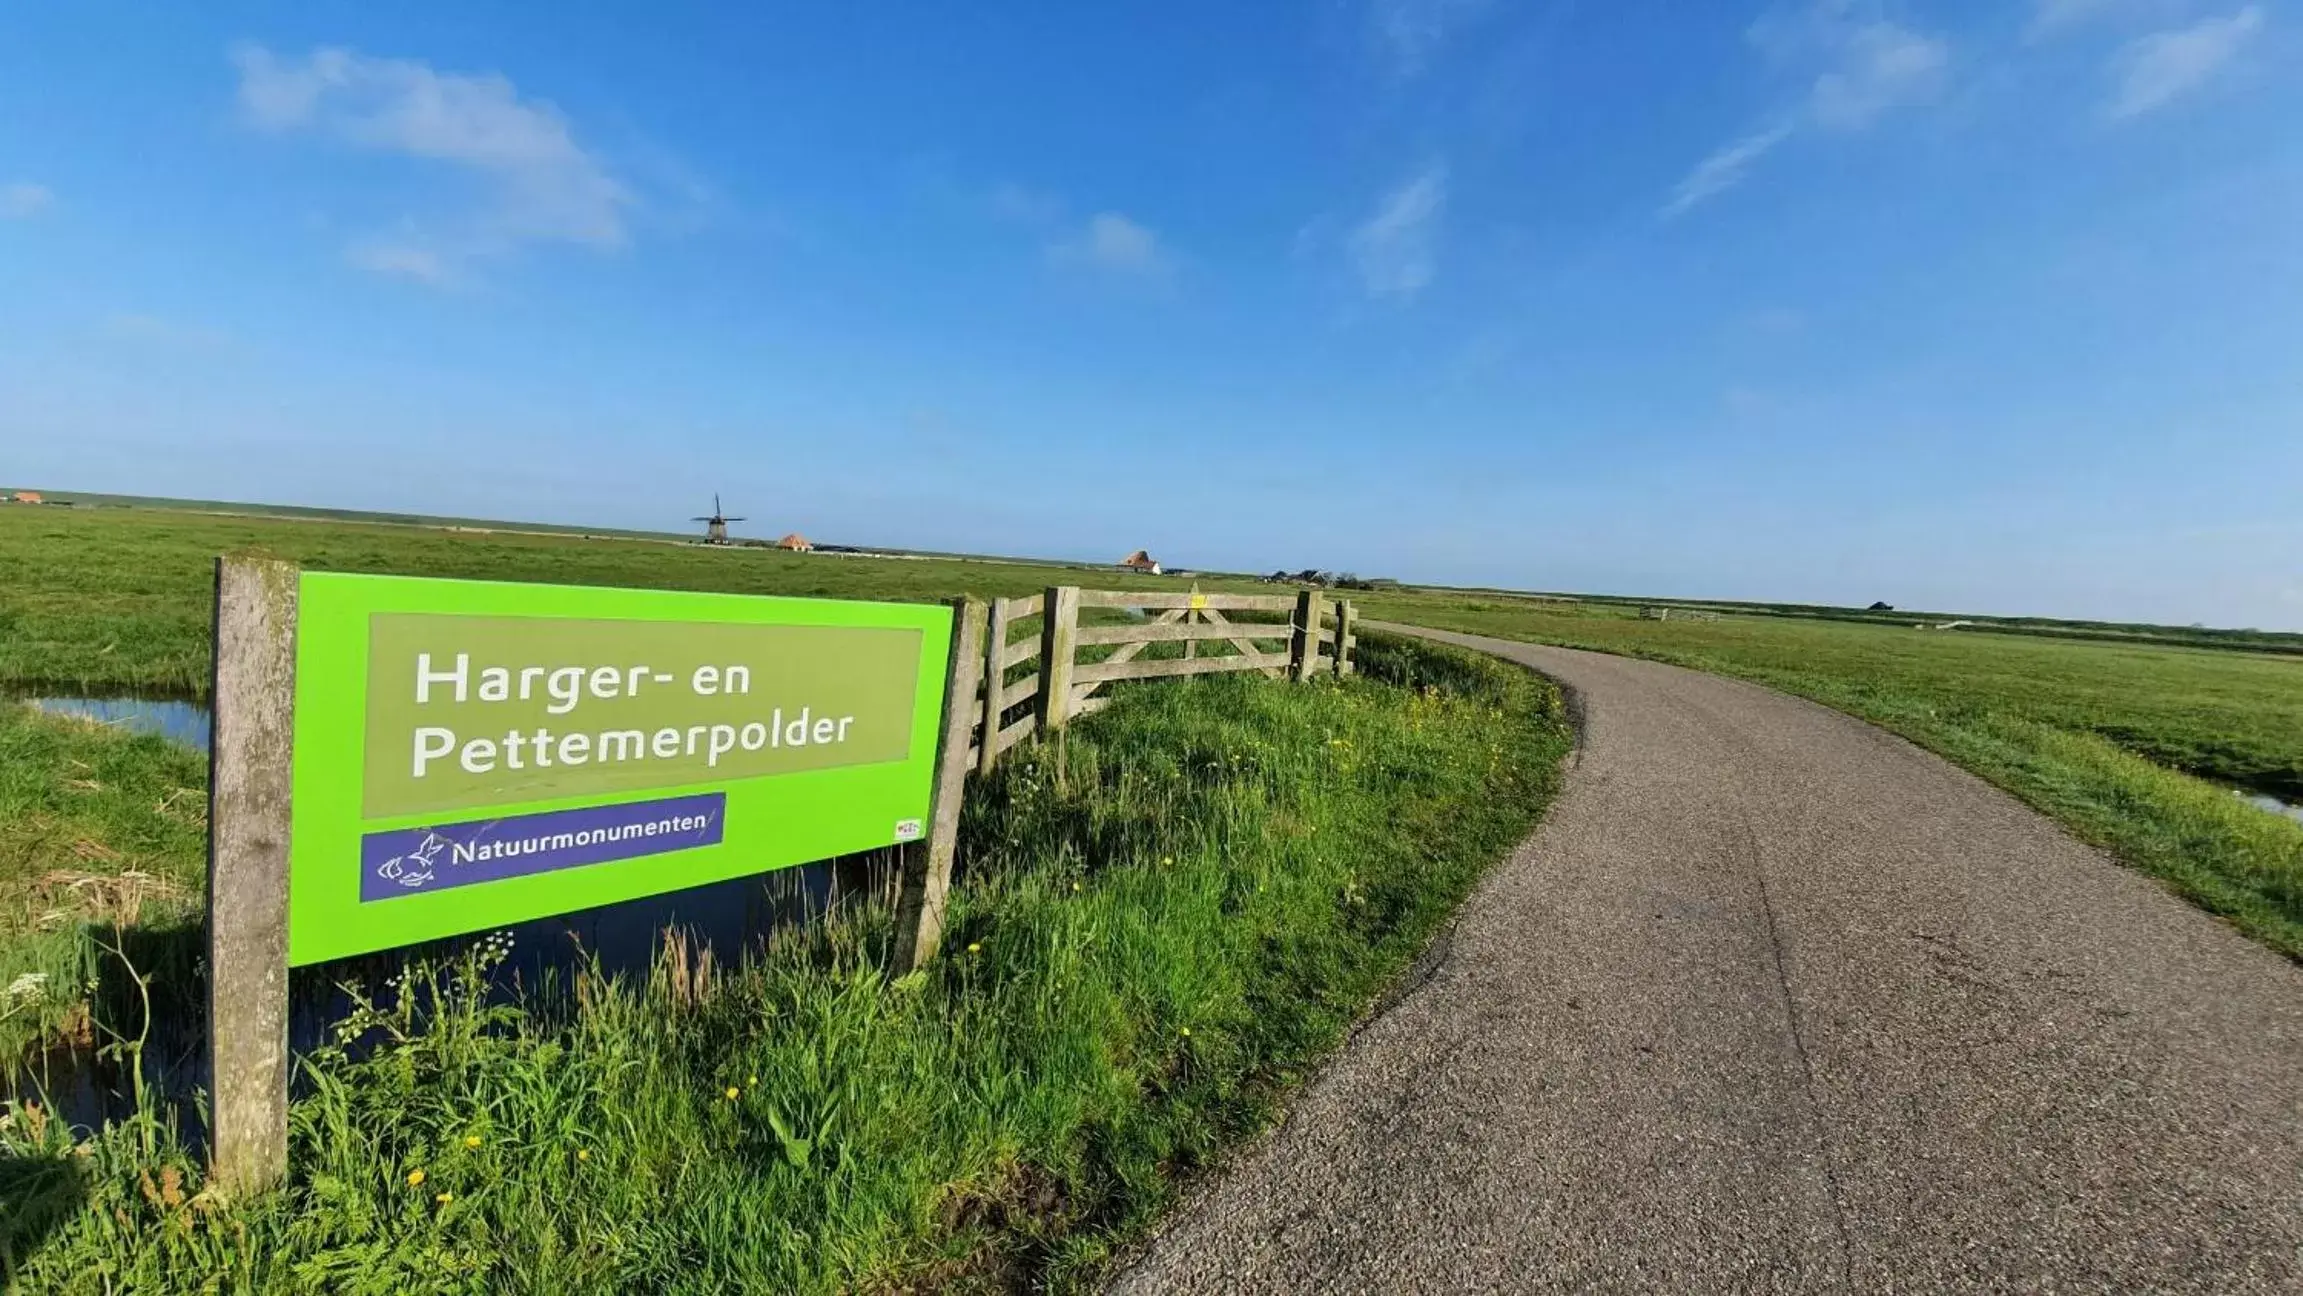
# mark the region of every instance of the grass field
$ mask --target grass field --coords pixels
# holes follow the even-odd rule
[[[40,490],[49,509],[59,506],[82,509],[130,509],[365,524],[380,523],[518,533],[592,534],[616,537],[665,540],[694,539],[697,533],[578,526],[446,516],[263,503]],[[0,498],[14,489],[0,485]]]
[[[1712,611],[1729,615],[1840,622],[1908,629],[1920,624],[1939,625],[1957,620],[1972,633],[1999,633],[2117,643],[2169,645],[2241,650],[2303,656],[2303,632],[2183,626],[1925,611],[1912,609],[1839,607],[1823,605],[1580,594],[1547,594],[1512,591],[1462,589],[1447,592],[1473,601],[1496,602],[1537,601],[1554,605],[1579,605],[1606,615],[1652,607],[1667,607],[1679,611]]]
[[[1237,675],[1133,686],[1073,731],[1063,780],[1031,744],[970,796],[944,959],[901,981],[878,974],[890,915],[871,903],[788,933],[734,970],[530,988],[522,1011],[486,1002],[493,957],[483,944],[456,966],[419,975],[349,1026],[373,1051],[314,1056],[293,1115],[292,1181],[284,1191],[228,1204],[202,1191],[198,1167],[158,1109],[89,1137],[22,1105],[0,1118],[0,1268],[25,1291],[627,1292],[1076,1288],[1226,1148],[1267,1125],[1305,1067],[1331,1048],[1489,866],[1527,831],[1550,796],[1569,740],[1556,692],[1536,677],[1490,660],[1368,638],[1361,678],[1296,685]],[[46,821],[45,841],[152,833],[138,859],[170,877],[197,876],[197,839],[145,815],[188,770],[144,743],[17,710],[5,739],[41,788],[10,792],[7,814]]]
[[[386,524],[217,516],[159,510],[73,510],[13,506],[0,509],[0,685],[39,685],[199,694],[208,688],[213,559],[221,552],[258,547],[313,569],[483,579],[851,598],[940,599],[966,592],[986,596],[1026,595],[1060,582],[1107,588],[1185,589],[1183,579],[1134,576],[1113,568],[1071,569],[1030,563],[826,555],[563,535],[461,532]],[[1257,583],[1208,581],[1204,588],[1262,588]]]
[[[200,1193],[197,1166],[160,1109],[89,1138],[22,1106],[0,1120],[0,1258],[26,1290],[853,1290],[1079,1284],[1172,1200],[1182,1180],[1272,1118],[1277,1102],[1545,804],[1566,738],[1547,685],[1486,661],[1370,639],[1364,680],[1296,688],[1236,677],[1137,687],[1075,734],[1065,786],[1030,751],[970,797],[949,957],[928,973],[892,984],[873,974],[890,918],[868,904],[795,934],[698,989],[685,973],[534,989],[517,1012],[478,996],[489,955],[426,974],[361,1024],[375,1051],[314,1057],[295,1112],[295,1176],[286,1192],[228,1206]],[[2303,800],[2303,662],[2287,656],[2005,634],[1944,633],[1794,614],[1648,622],[1628,603],[1412,591],[1358,595],[1367,615],[1651,657],[1755,680],[1873,720],[1977,771],[2278,949],[2303,957],[2303,827],[2238,803],[2229,786]],[[206,685],[210,559],[222,550],[256,546],[320,569],[853,597],[920,598],[1036,592],[1051,581],[1177,589],[1182,582],[993,562],[842,558],[618,540],[136,510],[0,510],[0,683],[196,693]],[[0,1050],[40,1036],[109,1039],[131,1029],[106,961],[105,943],[195,920],[204,806],[199,759],[154,740],[0,706]],[[159,1002],[190,1003],[189,968],[169,966]]]
[[[1715,621],[1641,619],[1634,607],[1417,592],[1363,596],[1366,616],[1657,659],[1755,681],[1832,706],[1892,730],[1976,772],[2290,956],[2303,957],[2303,825],[2241,803],[2230,791],[2241,787],[2303,804],[2303,659],[2263,653],[2106,643],[1763,616],[1727,616]]]
[[[1913,630],[1906,622],[1826,619],[1791,605],[1712,621],[1641,619],[1630,600],[1549,601],[1497,594],[1417,590],[1360,594],[1368,614],[1664,659],[1759,681],[1859,715],[1912,738],[2014,791],[2032,804],[2290,952],[2301,949],[2293,829],[2222,794],[2241,787],[2303,804],[2303,659],[2288,653],[2303,637],[2254,635],[2274,651],[2234,651],[2131,641],[2150,627],[2006,622],[2024,633]],[[323,569],[851,597],[912,598],[1031,593],[1054,581],[1177,589],[1181,581],[1015,563],[799,555],[636,541],[141,510],[0,509],[0,683],[196,693],[206,687],[210,560],[220,551],[254,545]]]

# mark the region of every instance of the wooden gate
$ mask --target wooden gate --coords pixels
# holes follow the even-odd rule
[[[988,610],[982,690],[973,704],[967,767],[989,774],[1003,754],[1030,736],[1062,729],[1071,718],[1100,710],[1112,700],[1103,690],[1114,682],[1252,670],[1300,681],[1324,673],[1350,675],[1356,611],[1348,600],[1332,600],[1311,589],[1294,596],[1116,591],[1055,587],[1036,597],[994,600]],[[1134,613],[1136,620],[1081,624],[1083,610]],[[1286,615],[1285,619],[1233,620],[1226,613]],[[1180,655],[1147,655],[1164,645],[1180,645]],[[1037,635],[1016,631],[1034,617],[1041,620]],[[1020,668],[1035,665],[1037,670],[1009,679]]]
[[[957,609],[949,689],[928,839],[906,855],[899,897],[894,965],[903,972],[931,959],[940,941],[966,775],[991,773],[1002,755],[1033,735],[1059,733],[1071,719],[1109,706],[1108,686],[1117,682],[1252,670],[1297,681],[1352,673],[1356,612],[1349,600],[1331,600],[1314,588],[1292,596],[1088,590],[1062,585],[1028,598],[962,602]],[[1113,611],[1133,618],[1114,622],[1100,618]],[[1277,619],[1235,620],[1225,614]],[[1040,620],[1036,636],[1026,623]]]

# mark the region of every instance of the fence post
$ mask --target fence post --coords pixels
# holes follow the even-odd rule
[[[1324,600],[1316,588],[1306,588],[1299,593],[1290,642],[1289,679],[1299,682],[1310,678],[1317,666],[1317,650],[1320,638],[1319,624]]]
[[[1349,655],[1352,644],[1357,613],[1355,605],[1349,600],[1338,600],[1336,610],[1336,627],[1334,672],[1340,678],[1353,673]]]
[[[1070,717],[1080,593],[1078,587],[1060,587],[1047,588],[1044,601],[1038,706],[1041,732],[1048,733],[1060,731]]]
[[[931,803],[928,840],[907,852],[896,918],[894,964],[897,975],[909,972],[932,959],[940,942],[967,771],[968,737],[974,721],[978,683],[983,679],[986,608],[974,599],[956,600],[947,687]]]
[[[985,636],[984,669],[984,728],[978,756],[977,771],[986,777],[993,771],[997,758],[997,740],[1006,703],[1004,655],[1013,619],[1013,600],[998,597],[991,602]]]
[[[208,902],[209,1038],[212,1094],[210,1163],[213,1179],[228,1193],[260,1191],[284,1178],[287,1168],[288,1108],[288,874],[291,833],[293,721],[299,571],[294,565],[258,557],[232,556],[217,559],[214,612],[213,737],[211,744]]]

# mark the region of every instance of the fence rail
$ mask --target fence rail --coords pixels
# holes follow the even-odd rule
[[[1300,596],[1183,593],[1154,593],[1130,591],[1076,590],[1079,606],[1101,608],[1290,612],[1296,611],[1300,605]]]
[[[904,971],[932,958],[939,943],[955,848],[959,806],[966,773],[990,774],[1004,755],[1035,735],[1059,733],[1071,719],[1101,710],[1113,700],[1101,691],[1118,682],[1253,670],[1296,681],[1353,674],[1357,612],[1349,600],[1331,600],[1314,588],[1289,596],[1088,590],[1065,586],[1026,598],[961,601],[956,619],[948,700],[928,839],[907,855],[899,900],[896,966]],[[1121,624],[1081,624],[1082,609],[1135,611],[1145,619]],[[1232,621],[1226,613],[1287,614],[1278,621]],[[1145,656],[1156,647],[1181,645],[1182,656]],[[1028,665],[1037,668],[1011,681],[1009,674]],[[1108,654],[1083,662],[1082,649]],[[1040,621],[1036,635],[1024,630],[1034,617]]]
[[[1351,603],[1308,590],[1293,596],[1116,591],[1055,587],[1036,597],[992,600],[988,608],[981,693],[966,704],[973,719],[965,758],[967,766],[987,775],[1007,751],[1033,735],[1062,729],[1071,718],[1099,710],[1109,700],[1097,694],[1113,682],[1193,676],[1248,670],[1300,680],[1323,674],[1350,675],[1357,615]],[[1080,624],[1085,609],[1136,611],[1146,618],[1134,623]],[[1225,612],[1290,614],[1280,621],[1234,621]],[[1181,644],[1184,656],[1145,657],[1147,650]],[[1037,671],[1012,680],[1006,677],[1027,663],[1038,663]],[[1024,622],[1039,617],[1038,634],[1017,635]],[[1082,649],[1113,649],[1100,659],[1082,660]],[[1203,644],[1229,649],[1228,655],[1203,655]],[[1008,718],[1020,708],[1028,708],[1020,718]]]

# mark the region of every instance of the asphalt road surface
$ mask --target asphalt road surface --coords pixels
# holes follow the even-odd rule
[[[1534,665],[1581,695],[1586,739],[1550,818],[1468,903],[1431,979],[1368,1025],[1300,1098],[1287,1124],[1211,1185],[1112,1285],[1121,1293],[1219,1292],[1714,1291],[2303,1291],[2303,971],[2162,891],[1971,775],[1859,721],[1758,687],[1653,663],[1456,635],[1433,635]]]

